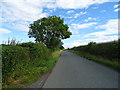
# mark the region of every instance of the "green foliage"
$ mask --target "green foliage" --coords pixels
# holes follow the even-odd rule
[[[43,60],[47,60],[49,57],[51,52],[50,51],[44,44],[40,43],[36,43],[28,42],[29,43],[24,43],[20,44],[20,46],[29,48],[30,56],[31,59],[40,58]]]
[[[24,43],[19,46],[3,46],[2,53],[2,58],[3,62],[2,60],[3,63],[2,67],[3,71],[2,69],[3,77],[3,83],[7,78],[17,67],[21,69],[22,69],[30,65],[38,65],[42,62],[39,61],[44,61],[48,60],[51,56],[51,52],[50,51],[44,44],[38,43]]]
[[[63,45],[62,47],[61,45],[60,49],[64,49]]]
[[[57,60],[59,55],[60,55],[60,50],[56,48],[57,51],[54,51],[49,49],[42,43],[35,43],[29,42],[27,43],[23,43],[19,44],[16,46],[3,46],[2,49],[2,64],[3,62],[2,69],[2,78],[3,88],[14,87],[23,87],[28,84],[36,80],[42,75],[50,70],[53,66]]]
[[[89,42],[87,46],[90,48],[91,48],[91,47],[96,45],[96,42],[90,42],[90,44]]]
[[[35,43],[31,42],[26,42],[28,43],[22,43],[17,46],[27,47],[31,48]]]
[[[17,64],[22,63],[20,62],[25,63],[28,59],[29,61],[29,53],[27,48],[24,48],[16,46],[3,46],[2,49],[2,72],[3,76],[2,74],[3,78],[2,76],[3,82],[7,79],[7,78],[9,74],[13,72]]]
[[[101,56],[105,58],[107,58],[111,60],[116,59],[118,59],[119,55],[118,56],[119,50],[118,52],[119,48],[118,50],[119,42],[117,41],[113,41],[111,42],[101,43],[97,44],[93,42],[91,42],[87,45],[76,47],[72,48],[72,50],[85,52],[95,55]]]
[[[45,44],[48,48],[53,48],[60,47],[61,45],[61,39],[64,39],[69,38],[72,33],[69,31],[68,30],[69,26],[68,28],[68,25],[64,24],[64,20],[59,17],[55,16],[48,16],[50,17],[46,18],[45,17],[41,19],[37,19],[39,20],[32,22],[34,23],[29,25],[31,26],[29,27],[30,29],[28,33],[28,34],[30,38],[33,37],[34,37],[36,42],[41,42]]]

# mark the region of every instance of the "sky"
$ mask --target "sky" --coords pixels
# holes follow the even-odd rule
[[[29,38],[27,34],[28,34],[29,28],[29,24],[33,23],[33,21],[34,21],[41,18],[50,16],[55,15],[64,18],[64,24],[67,24],[69,27],[69,29],[72,33],[71,37],[67,39],[63,40],[64,45],[62,45],[66,48],[70,48],[76,46],[85,45],[89,43],[90,42],[95,42],[99,43],[112,41],[118,39],[118,23],[119,19],[118,14],[120,10],[120,4],[117,2],[120,0],[2,0],[0,3],[0,43],[4,42],[8,40],[8,38],[13,39],[11,38],[16,38],[17,41],[24,42],[34,41],[34,38]]]

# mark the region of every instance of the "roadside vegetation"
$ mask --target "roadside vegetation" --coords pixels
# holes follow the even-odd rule
[[[46,18],[45,17],[33,22],[33,24],[30,24],[30,29],[28,33],[29,38],[35,38],[35,43],[31,42],[23,43],[16,41],[16,39],[11,39],[13,40],[8,39],[8,41],[3,44],[2,45],[2,84],[3,88],[21,88],[26,86],[26,85],[35,81],[39,78],[44,74],[50,71],[57,61],[59,57],[59,56],[64,48],[62,45],[63,44],[61,40],[69,38],[72,33],[67,29],[69,28],[65,23],[64,25],[64,20],[59,17],[55,16],[48,16],[50,17]]]
[[[54,51],[47,48],[44,44],[40,43],[34,43],[28,42],[30,43],[23,43],[19,45],[13,46],[9,46],[7,45],[2,47],[2,74],[3,88],[23,87],[29,83],[30,83],[36,80],[41,76],[50,70],[51,70],[54,65],[58,59],[59,56],[61,52],[61,50],[59,49],[54,50]]]
[[[98,44],[94,42],[91,42],[87,44],[89,45],[85,45],[71,48],[72,49],[68,49],[68,51],[75,53],[83,57],[96,62],[100,63],[115,69],[119,71],[120,71],[120,66],[119,57],[120,59],[119,53],[120,39],[118,41],[114,41],[103,43],[98,43]]]

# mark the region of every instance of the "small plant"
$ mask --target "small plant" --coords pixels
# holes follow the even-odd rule
[[[17,41],[16,38],[12,38],[11,40],[9,37],[7,41],[2,41],[2,45],[17,45],[22,41]]]

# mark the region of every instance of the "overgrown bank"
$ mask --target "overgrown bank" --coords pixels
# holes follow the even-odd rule
[[[40,43],[22,43],[22,44],[15,46],[3,46],[2,49],[2,74],[3,88],[23,87],[29,83],[30,83],[36,80],[45,73],[49,71],[53,66],[57,60],[61,52],[62,51],[58,49],[53,51],[53,50],[47,48],[44,44]]]
[[[69,51],[77,54],[90,60],[92,60],[96,62],[100,63],[113,68],[120,71],[119,55],[119,50],[120,40],[116,41],[115,41],[103,43],[98,44],[94,42],[91,42],[87,45],[80,46],[69,49]]]

